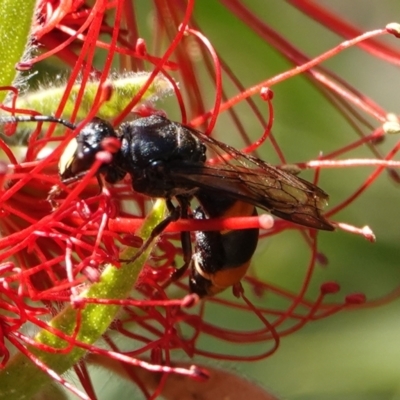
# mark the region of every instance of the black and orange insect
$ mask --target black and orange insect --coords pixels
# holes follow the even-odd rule
[[[108,137],[117,138],[122,146],[114,155],[111,163],[102,165],[98,172],[110,183],[116,183],[127,175],[131,176],[133,191],[152,197],[165,198],[170,215],[154,230],[151,239],[160,234],[171,221],[180,218],[191,218],[201,219],[231,216],[247,216],[256,215],[256,207],[266,210],[278,217],[314,229],[332,231],[335,227],[321,214],[328,201],[328,195],[317,186],[291,173],[245,154],[198,131],[156,114],[121,124],[118,129],[114,129],[109,122],[96,117],[83,127],[75,138],[67,147],[60,160],[59,169],[61,180],[67,182],[78,178],[90,168],[95,159],[96,153],[102,149],[102,141]],[[257,245],[259,229],[244,229],[226,232],[197,232],[193,256],[189,232],[182,232],[182,242],[185,264],[181,271],[190,268],[189,289],[200,296],[212,295],[240,282],[246,271]],[[74,130],[77,126],[64,120],[48,116],[18,116],[0,119],[2,123],[23,121],[56,122]],[[201,205],[190,215],[190,203],[194,196]],[[221,162],[213,165],[207,163],[207,155],[217,159]],[[224,161],[227,155],[232,161]],[[149,243],[145,242],[140,251]],[[179,205],[173,204],[174,198]]]

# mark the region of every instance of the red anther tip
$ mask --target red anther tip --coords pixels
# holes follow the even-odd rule
[[[384,143],[386,139],[385,135],[379,134],[374,136],[371,136],[371,143],[375,145],[378,145]]]
[[[346,304],[363,304],[366,302],[366,298],[365,294],[361,293],[356,293],[346,296],[345,302],[346,300]]]
[[[11,136],[15,133],[17,126],[17,124],[15,123],[8,123],[4,125],[3,129],[3,133],[7,136]]]
[[[73,308],[78,309],[85,305],[85,299],[83,297],[77,296],[71,296],[71,304]]]
[[[186,295],[182,300],[182,302],[181,307],[186,308],[190,308],[196,305],[200,300],[199,296],[196,294],[188,294],[190,295]]]
[[[145,40],[142,38],[138,38],[136,42],[135,50],[138,54],[139,55],[144,56],[147,54],[147,50]]]
[[[27,71],[31,69],[32,67],[32,63],[26,62],[20,62],[15,65],[16,70],[21,71]]]
[[[386,29],[388,33],[393,34],[395,37],[400,38],[400,24],[396,23],[390,23],[386,25]]]
[[[114,154],[115,153],[119,150],[121,146],[121,142],[116,138],[112,138],[110,137],[102,140],[101,144],[103,149],[106,151]]]
[[[316,258],[318,263],[323,266],[327,266],[328,264],[328,259],[325,254],[321,253],[317,253]]]
[[[263,100],[268,101],[272,100],[274,95],[274,93],[271,89],[267,87],[263,87],[260,92],[260,94]]]
[[[96,160],[101,162],[102,163],[108,164],[112,162],[112,155],[110,152],[106,151],[98,151],[100,152],[96,153]]]
[[[162,116],[167,117],[167,115],[165,111],[159,109],[155,109],[151,104],[147,103],[146,104],[142,104],[136,107],[135,106],[134,113],[136,114],[140,117],[147,117],[153,115],[158,115]]]
[[[108,81],[105,81],[101,86],[101,101],[108,101],[110,100],[113,93],[113,86],[112,82]]]
[[[364,226],[362,229],[362,233],[367,240],[371,242],[375,242],[376,241],[376,237],[373,232],[369,227],[370,226]]]
[[[400,177],[397,171],[393,169],[389,168],[391,169],[387,169],[387,171],[391,179],[393,179],[396,183],[400,183]]]
[[[320,288],[321,293],[325,295],[328,294],[334,294],[340,291],[340,286],[338,283],[334,282],[327,282],[323,284],[322,284]]]
[[[272,228],[274,225],[274,219],[271,215],[267,214],[262,214],[259,216],[259,220],[260,228],[263,229],[267,230]]]
[[[210,377],[209,372],[206,370],[198,367],[194,365],[190,366],[190,371],[194,372],[193,373],[192,378],[197,379],[195,380],[203,381],[203,382],[209,379]]]

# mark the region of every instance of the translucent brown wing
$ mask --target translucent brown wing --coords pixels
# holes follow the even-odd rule
[[[307,227],[324,230],[333,230],[334,228],[321,212],[327,204],[328,196],[323,190],[313,184],[279,168],[273,166],[257,158],[245,154],[225,144],[207,136],[195,130],[189,130],[204,143],[213,158],[218,158],[221,162],[215,165],[198,165],[184,164],[172,167],[170,171],[177,182],[198,187],[216,195],[225,195],[254,205],[270,212],[279,217]],[[224,155],[229,157],[231,161],[225,161]]]

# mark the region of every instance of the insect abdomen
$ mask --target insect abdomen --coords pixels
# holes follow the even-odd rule
[[[255,228],[247,229],[223,231],[212,231],[196,232],[196,238],[195,253],[193,257],[190,274],[190,290],[201,297],[214,295],[240,282],[246,273],[258,243],[259,230]],[[207,205],[212,210],[206,214],[203,208],[199,207],[194,214],[194,218],[199,219],[209,218],[210,214],[214,217],[243,216],[257,215],[256,209],[252,205],[239,201],[231,201],[225,202],[226,207],[223,211],[222,203],[215,200]]]

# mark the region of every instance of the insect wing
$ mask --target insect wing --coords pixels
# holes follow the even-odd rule
[[[266,210],[279,217],[293,222],[302,225],[317,229],[328,230],[335,229],[322,215],[322,211],[327,204],[328,196],[323,190],[313,184],[279,168],[273,166],[259,159],[240,152],[232,147],[191,129],[192,134],[200,138],[207,147],[213,157],[219,159],[220,163],[215,165],[196,165],[186,164],[182,167],[176,166],[171,170],[176,180],[196,186],[219,195],[223,194],[249,203]],[[226,161],[226,156],[233,161]]]

